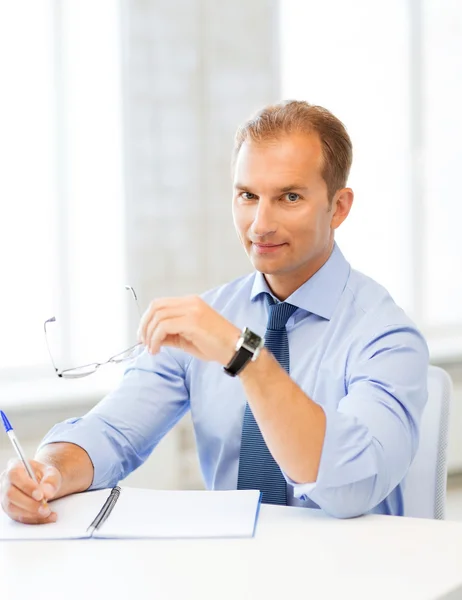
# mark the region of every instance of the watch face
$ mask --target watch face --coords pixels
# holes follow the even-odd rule
[[[261,341],[261,337],[254,333],[250,330],[246,328],[245,332],[244,333],[244,344],[254,350],[258,347]]]

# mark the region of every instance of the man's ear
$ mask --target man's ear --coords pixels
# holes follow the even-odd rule
[[[354,194],[352,188],[342,188],[335,193],[332,203],[331,212],[332,210],[331,227],[333,229],[337,229],[347,217],[351,209],[354,198]]]

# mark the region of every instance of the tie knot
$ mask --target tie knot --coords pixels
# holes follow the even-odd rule
[[[280,330],[284,329],[288,320],[297,309],[297,307],[286,302],[276,303],[270,294],[266,294],[269,307],[269,313],[267,325],[267,330]]]

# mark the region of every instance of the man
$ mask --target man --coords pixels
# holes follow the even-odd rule
[[[144,461],[165,433],[191,408],[202,470],[208,489],[260,488],[264,502],[321,508],[336,517],[350,517],[370,512],[403,515],[402,483],[418,447],[420,418],[425,405],[428,353],[424,339],[383,287],[350,267],[334,241],[334,232],[349,215],[354,192],[346,186],[352,158],[351,141],[342,123],[325,109],[294,100],[265,108],[237,131],[233,161],[234,181],[233,214],[238,235],[257,272],[197,297],[165,298],[153,301],[140,322],[139,337],[147,349],[129,366],[119,387],[83,417],[57,425],[45,438],[33,463],[41,481],[39,486],[29,479],[20,465],[12,464],[2,476],[2,507],[14,519],[28,523],[53,521],[58,517],[40,504],[41,498],[51,499],[78,491],[112,486]]]

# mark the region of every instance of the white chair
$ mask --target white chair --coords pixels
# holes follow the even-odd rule
[[[447,451],[450,403],[452,391],[452,382],[450,377],[443,369],[430,365],[428,373],[428,401],[422,417],[419,449],[404,481],[404,516],[443,519],[445,515],[447,472]]]

